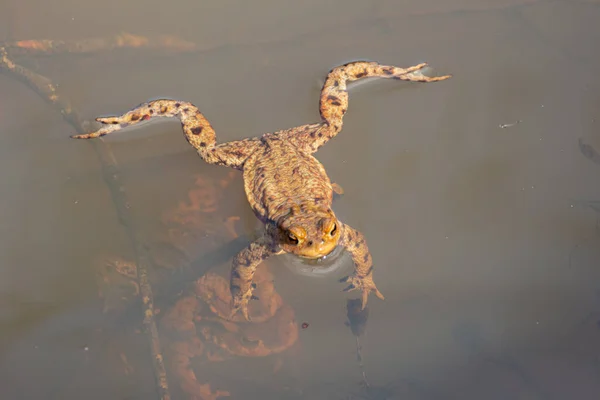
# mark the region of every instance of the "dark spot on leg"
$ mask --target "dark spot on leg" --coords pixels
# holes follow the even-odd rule
[[[206,145],[206,143],[204,142],[200,142],[199,146],[201,147],[205,147]]]
[[[115,125],[119,123],[118,121],[113,121],[110,123]]]
[[[327,100],[331,102],[331,104],[335,106],[339,106],[341,105],[341,101],[340,100],[337,96],[331,95],[330,94],[327,98]]]
[[[142,117],[138,114],[135,114],[131,116],[131,121],[136,121],[140,119]]]
[[[364,77],[368,75],[368,72],[365,70],[362,71],[362,72],[355,74],[356,78],[360,78]]]
[[[250,267],[252,265],[252,261],[249,259],[245,259],[239,264],[245,267]]]
[[[338,87],[339,85],[339,81],[335,80],[333,85],[335,86],[333,87]]]
[[[203,127],[199,126],[191,128],[191,130],[192,134],[196,135],[200,135],[202,133]]]
[[[231,273],[231,278],[238,279],[242,278],[241,277],[240,273],[238,272],[240,271],[234,270]]]
[[[153,114],[154,112],[153,108],[152,110],[151,108],[149,111],[149,114]]]
[[[230,288],[231,293],[235,295],[241,292],[241,287],[237,285],[231,285]]]
[[[264,172],[263,174],[262,172],[260,175],[261,178],[264,178],[265,176]]]
[[[189,111],[189,107],[188,109],[187,107],[183,109],[183,111],[184,113],[188,113]]]
[[[253,289],[256,289],[257,285],[256,283],[252,283],[251,286]]]
[[[371,266],[367,272],[366,275],[367,276],[371,275],[374,269],[374,266]]]
[[[316,134],[316,132],[314,131],[310,133],[311,138],[315,138]]]
[[[179,103],[175,103],[175,107],[178,108],[182,105]]]
[[[165,114],[167,111],[168,110],[166,106],[162,106],[160,110],[161,115],[162,114]]]
[[[143,120],[148,120],[152,117],[151,116],[147,114],[143,116],[142,119]],[[152,111],[151,109],[150,111]]]
[[[350,66],[354,64],[362,63],[363,62],[368,62],[366,61],[362,61],[358,60],[360,61],[355,61],[349,62],[345,64],[344,64],[340,67],[345,67]]]
[[[394,73],[393,68],[386,68],[384,69],[383,70],[384,74],[388,75],[392,75]]]
[[[321,133],[320,131],[318,134],[318,137],[322,137],[323,135],[322,131]]]
[[[292,172],[293,175],[296,175],[299,171],[299,167],[295,167]]]
[[[369,259],[369,254],[365,254],[364,258],[363,256],[363,261],[366,263]]]

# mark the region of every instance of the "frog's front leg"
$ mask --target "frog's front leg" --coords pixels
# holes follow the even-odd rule
[[[269,257],[279,253],[279,248],[266,234],[252,243],[246,248],[236,255],[233,260],[230,281],[230,288],[233,300],[232,310],[230,318],[233,318],[237,312],[241,310],[242,314],[247,321],[250,321],[248,310],[248,303],[253,297],[253,291],[256,285],[252,281],[258,265]]]
[[[343,291],[350,291],[356,289],[362,290],[362,309],[364,309],[367,303],[369,294],[373,291],[377,297],[383,300],[385,298],[377,288],[372,277],[374,268],[371,255],[368,248],[364,235],[353,228],[344,224],[341,238],[339,244],[345,248],[350,253],[355,266],[355,270],[353,275],[341,279],[340,282],[350,283]]]

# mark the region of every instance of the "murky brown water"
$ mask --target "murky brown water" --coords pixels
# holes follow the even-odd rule
[[[279,258],[271,261],[278,290],[295,309],[298,320],[310,323],[275,375],[269,361],[250,359],[214,367],[215,381],[232,392],[232,398],[365,399],[597,399],[600,393],[600,233],[596,226],[598,211],[585,206],[585,201],[600,200],[600,167],[584,157],[577,146],[580,138],[600,150],[599,1],[449,0],[353,2],[344,1],[264,2],[124,2],[0,1],[0,35],[14,39],[57,38],[72,39],[128,32],[139,34],[175,34],[199,45],[201,51],[186,55],[157,56],[144,51],[29,59],[23,63],[52,78],[86,118],[123,112],[148,99],[165,96],[194,102],[214,124],[220,142],[318,121],[318,96],[322,79],[331,67],[360,57],[405,67],[426,60],[440,73],[453,73],[453,80],[437,84],[413,85],[381,80],[353,88],[343,133],[317,153],[333,180],[343,186],[346,194],[334,205],[341,218],[365,233],[378,268],[375,278],[387,301],[371,300],[367,333],[361,340],[366,371],[371,385],[390,389],[386,394],[361,391],[354,337],[344,323],[346,298],[334,277],[319,279],[293,274]],[[0,77],[0,212],[2,216],[0,262],[0,379],[3,399],[153,398],[154,387],[143,336],[120,345],[128,349],[137,373],[128,375],[113,366],[106,332],[119,332],[119,323],[104,318],[89,260],[100,254],[131,254],[130,244],[118,221],[91,144],[67,138],[74,130],[28,88],[4,73]],[[149,227],[163,209],[185,197],[194,174],[218,174],[217,167],[205,165],[183,139],[178,122],[171,120],[107,138],[121,165],[137,222]],[[254,223],[240,188],[229,202],[249,232]],[[523,121],[502,130],[500,125]]]

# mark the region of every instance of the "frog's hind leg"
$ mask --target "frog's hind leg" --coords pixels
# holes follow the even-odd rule
[[[323,123],[319,126],[306,126],[298,135],[298,141],[303,141],[307,151],[313,152],[341,131],[343,123],[343,117],[348,109],[348,99],[347,82],[355,81],[360,79],[373,77],[392,78],[398,80],[417,82],[435,82],[449,79],[451,75],[432,77],[424,76],[419,71],[427,66],[426,62],[406,68],[382,65],[375,62],[358,61],[346,64],[335,68],[330,71],[323,86],[320,97],[320,113]]]
[[[255,139],[246,139],[217,145],[215,132],[211,125],[197,107],[188,102],[173,100],[161,99],[142,104],[120,116],[95,118],[104,125],[97,131],[86,134],[71,136],[78,139],[86,139],[100,137],[156,117],[177,117],[181,122],[186,139],[197,151],[202,159],[211,164],[224,165],[239,169],[248,156],[258,147],[259,141]]]

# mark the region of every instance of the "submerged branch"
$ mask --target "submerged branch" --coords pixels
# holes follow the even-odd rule
[[[150,264],[149,256],[138,234],[132,215],[129,211],[130,205],[121,179],[117,161],[109,147],[102,139],[98,141],[91,141],[101,163],[103,177],[110,191],[119,219],[124,227],[134,248],[138,277],[138,282],[142,299],[143,311],[143,323],[150,342],[155,376],[161,400],[170,400],[167,377],[160,345],[160,340],[155,319],[154,298],[151,286],[148,277],[148,268]]]
[[[197,48],[194,43],[183,40],[174,36],[170,36],[164,35],[151,38],[146,37],[123,32],[112,37],[98,38],[90,38],[78,40],[25,40],[21,41],[0,43],[0,46],[4,48],[12,55],[52,55],[64,53],[75,54],[82,54],[95,53],[103,51],[110,51],[118,49],[136,49],[167,50],[179,52],[193,51]]]
[[[21,49],[25,52],[32,53],[54,54],[60,52],[88,52],[125,47],[170,47],[177,42],[166,40],[155,43],[139,36],[125,34],[109,40],[93,40],[73,42],[51,41],[24,41],[0,45],[0,71],[4,71],[26,84],[55,109],[60,112],[65,120],[80,134],[87,133],[92,124],[82,119],[72,107],[70,103],[59,96],[56,86],[49,79],[30,70],[14,62],[9,56],[9,50]],[[170,400],[170,395],[155,317],[153,292],[148,277],[149,256],[139,237],[139,233],[132,216],[125,188],[122,182],[117,161],[108,145],[101,139],[90,142],[96,152],[101,164],[103,177],[109,189],[119,219],[126,230],[135,251],[139,285],[143,307],[143,322],[150,345],[156,382],[161,400]]]
[[[56,85],[52,83],[49,79],[30,70],[16,63],[9,58],[8,52],[5,47],[0,47],[0,71],[5,71],[28,86],[55,109],[60,112],[63,117],[76,131],[81,132],[87,131],[89,123],[82,120],[71,106],[70,102],[59,97]]]

